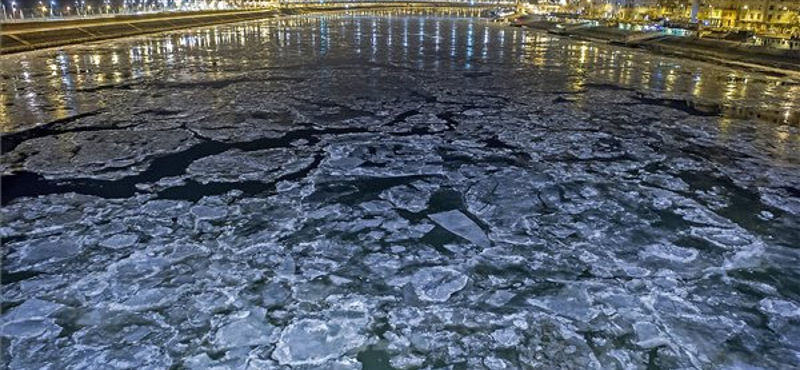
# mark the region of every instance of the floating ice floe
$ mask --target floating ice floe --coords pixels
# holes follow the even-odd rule
[[[61,332],[62,328],[56,324],[54,319],[50,317],[52,315],[65,307],[64,305],[34,298],[25,301],[20,305],[7,312],[2,316],[2,324],[0,324],[0,336],[22,338],[29,338],[41,336],[53,337]]]
[[[430,197],[430,193],[407,186],[398,186],[386,190],[380,194],[381,198],[389,201],[397,207],[403,209],[413,212],[419,212],[427,208],[428,201]]]
[[[468,282],[467,276],[456,270],[446,267],[436,266],[421,269],[412,276],[412,281],[417,295],[421,300],[431,302],[445,302],[454,294],[464,288]]]
[[[442,212],[428,215],[429,218],[445,229],[481,247],[488,247],[490,242],[483,230],[472,220],[460,211],[456,210]]]
[[[284,365],[296,366],[305,365],[319,365],[328,361],[337,359],[349,351],[363,346],[366,342],[366,336],[361,332],[364,330],[363,323],[354,320],[340,319],[325,321],[317,319],[303,319],[289,325],[281,334],[272,357]]]
[[[232,348],[257,346],[271,344],[276,340],[275,333],[277,329],[267,321],[266,310],[256,308],[233,316],[232,321],[219,328],[214,335],[213,345],[219,350],[224,350]]]

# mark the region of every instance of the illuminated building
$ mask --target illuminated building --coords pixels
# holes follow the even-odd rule
[[[650,20],[658,18],[665,18],[677,22],[689,22],[698,23],[706,27],[729,29],[751,30],[760,33],[800,36],[800,1],[793,0],[640,0],[589,0],[592,15],[599,17],[633,20]]]

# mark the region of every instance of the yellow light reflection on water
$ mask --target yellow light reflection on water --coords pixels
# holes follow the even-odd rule
[[[376,14],[368,11],[349,12],[345,22],[342,16],[296,17],[230,25],[151,36],[115,46],[99,46],[88,51],[72,51],[32,68],[38,73],[46,72],[50,77],[44,78],[31,74],[30,68],[20,67],[15,75],[20,90],[1,94],[4,104],[0,111],[3,117],[9,117],[9,103],[28,106],[29,114],[46,121],[51,111],[61,115],[80,108],[82,103],[74,91],[112,82],[119,84],[131,79],[146,79],[157,74],[185,78],[214,78],[233,67],[246,70],[249,63],[256,63],[259,67],[305,57],[322,57],[331,52],[356,54],[363,49],[370,62],[384,60],[390,63],[413,64],[420,68],[438,70],[440,62],[453,69],[477,68],[510,63],[533,74],[555,72],[567,76],[556,86],[574,92],[581,92],[588,81],[620,85],[640,91],[666,92],[699,100],[720,102],[733,106],[747,105],[770,110],[784,121],[792,119],[800,108],[800,86],[765,84],[757,73],[739,71],[721,72],[713,67],[645,54],[636,51],[583,42],[570,41],[538,31],[525,31],[480,21],[464,21],[438,16],[449,12],[460,15],[473,14],[453,10],[430,12],[431,18],[405,17],[397,19],[396,14],[420,14],[414,11],[383,11],[385,18],[359,18],[355,16]],[[226,56],[226,51],[246,48],[259,57],[233,59]],[[576,94],[576,108],[584,106],[583,94]],[[183,69],[187,65],[202,68]],[[36,89],[43,83],[47,89]]]

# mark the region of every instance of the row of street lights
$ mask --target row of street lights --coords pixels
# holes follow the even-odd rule
[[[31,18],[46,18],[78,16],[82,17],[107,14],[124,14],[170,10],[193,10],[216,9],[230,9],[229,2],[213,0],[209,1],[177,0],[124,0],[120,6],[112,7],[110,0],[103,0],[103,4],[99,6],[86,5],[85,0],[75,0],[73,6],[67,6],[59,8],[56,0],[51,0],[47,3],[42,2],[48,0],[40,0],[35,8],[22,9],[18,5],[17,0],[12,0],[10,13],[5,4],[1,3],[0,20],[21,20]]]
[[[9,15],[7,10],[5,4],[0,3],[0,8],[2,8],[2,11],[3,19],[15,18],[17,11],[17,5],[16,1],[12,1],[11,4],[11,14]],[[19,11],[20,13],[20,17],[24,17],[22,13],[21,9]]]
[[[178,4],[186,5],[188,3],[179,0],[172,6],[168,5],[167,1],[161,0],[156,3],[144,4],[126,0],[119,8],[111,6],[110,0],[104,0],[103,5],[99,6],[86,5],[84,0],[76,0],[73,6],[67,6],[59,8],[56,0],[50,0],[48,4],[41,1],[33,8],[24,9],[18,5],[18,1],[14,0],[10,2],[10,9],[4,4],[0,2],[0,15],[3,20],[22,20],[27,18],[48,17],[83,16],[119,13],[150,11],[168,9],[178,9],[182,7]]]

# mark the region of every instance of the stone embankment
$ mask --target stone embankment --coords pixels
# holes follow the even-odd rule
[[[678,56],[748,69],[758,69],[765,72],[789,75],[800,76],[800,50],[782,50],[756,46],[731,41],[690,37],[685,37],[624,30],[614,27],[603,26],[593,27],[558,27],[559,23],[540,20],[533,20],[527,21],[523,19],[515,23],[518,25],[543,30],[556,34],[589,41],[610,43],[625,46],[645,49],[657,53]]]
[[[183,28],[235,22],[261,18],[279,16],[280,12],[276,10],[268,11],[207,12],[189,13],[166,13],[141,16],[125,16],[106,18],[40,22],[11,23],[3,24],[0,36],[0,52],[4,54],[19,52],[77,43],[166,31]]]

